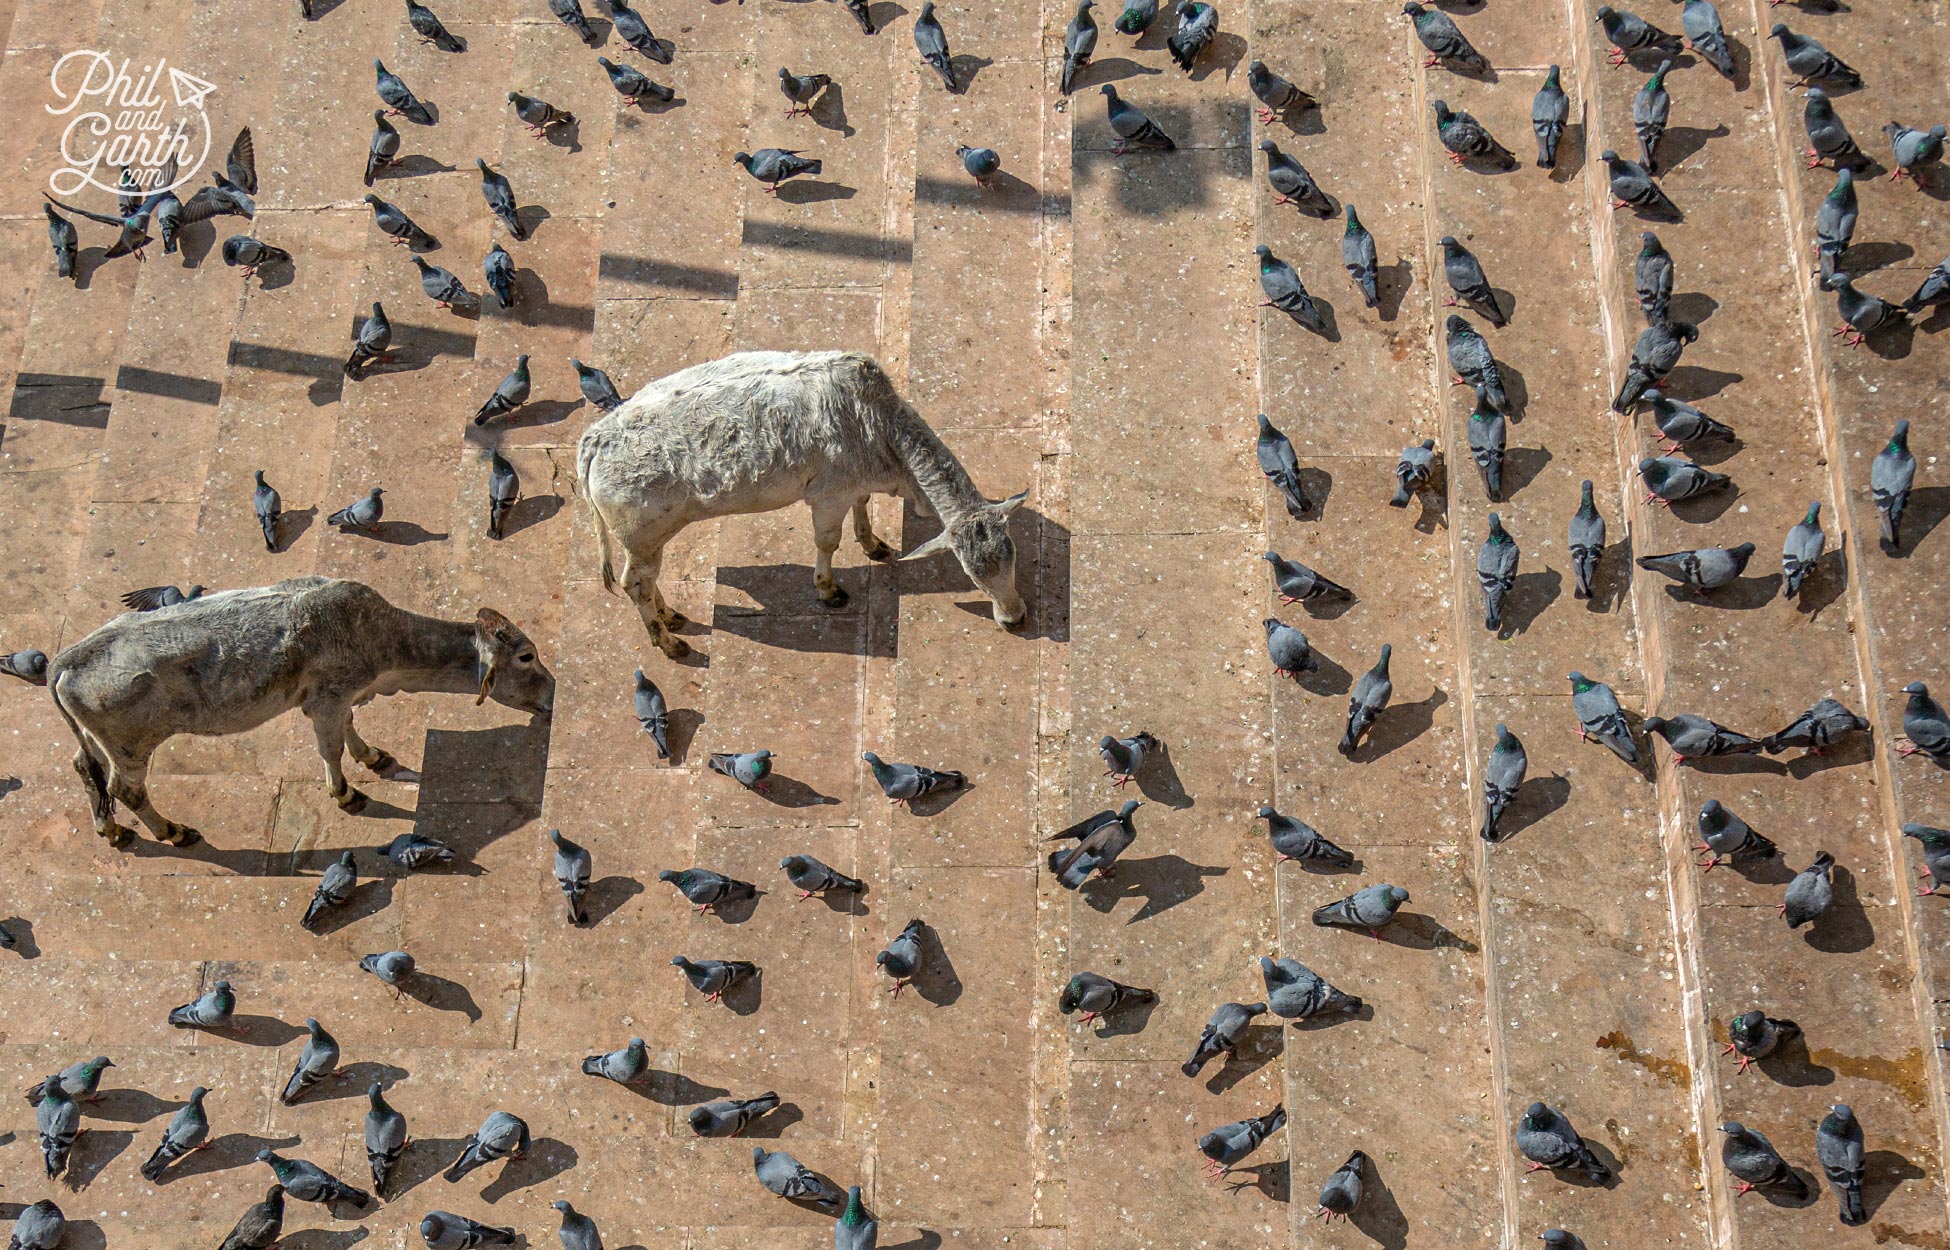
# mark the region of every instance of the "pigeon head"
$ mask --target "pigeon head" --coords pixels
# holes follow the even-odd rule
[[[1473,330],[1465,319],[1458,315],[1451,314],[1445,322],[1445,330],[1448,335],[1473,334]]]
[[[1769,37],[1779,39],[1787,37],[1790,33],[1789,29],[1785,23],[1775,23],[1771,28]]]
[[[1610,6],[1601,6],[1595,10],[1595,20],[1602,22],[1614,16],[1615,12]]]
[[[1747,1132],[1744,1125],[1736,1121],[1727,1121],[1720,1126],[1721,1131],[1730,1136],[1744,1136]]]
[[[1270,139],[1263,139],[1258,145],[1260,151],[1275,155],[1279,153],[1279,149],[1274,141]]]
[[[1820,112],[1826,110],[1829,106],[1829,97],[1823,89],[1818,87],[1809,87],[1805,95],[1806,107],[1809,112]]]
[[[1665,398],[1663,391],[1657,388],[1649,388],[1642,393],[1641,398],[1647,403],[1655,406],[1663,402]]]
[[[1060,995],[1058,1005],[1060,1014],[1069,1015],[1079,1007],[1083,986],[1081,975],[1071,977]]]
[[[673,870],[663,870],[658,875],[658,880],[666,882],[672,882],[679,879],[680,874]]]
[[[1256,819],[1273,819],[1277,814],[1276,810],[1272,805],[1268,804],[1260,807],[1256,813]]]
[[[1113,84],[1106,83],[1101,86],[1100,93],[1112,100],[1118,99],[1118,94]]]
[[[1247,67],[1250,80],[1255,82],[1263,80],[1268,72],[1262,60],[1252,60]]]
[[[1919,698],[1928,698],[1928,689],[1925,683],[1919,681],[1910,683],[1903,688],[1903,692]]]
[[[1120,807],[1116,817],[1121,821],[1128,822],[1130,818],[1139,807],[1143,805],[1139,800],[1127,800]]]
[[[1400,887],[1390,886],[1387,890],[1386,895],[1392,906],[1398,907],[1410,901],[1410,896],[1408,892]]]
[[[1404,4],[1403,11],[1404,14],[1412,18],[1421,16],[1425,11],[1424,7],[1418,3],[1411,2]]]
[[[1525,1121],[1535,1127],[1541,1126],[1549,1121],[1549,1108],[1541,1102],[1532,1102],[1525,1111]]]
[[[1907,439],[1910,422],[1906,419],[1898,421],[1887,449],[1893,452],[1907,451]]]
[[[1646,231],[1641,234],[1642,245],[1645,253],[1652,254],[1662,250],[1660,241],[1655,232]]]
[[[1667,719],[1656,716],[1643,718],[1642,726],[1649,733],[1665,731],[1671,722]]]
[[[1615,150],[1610,149],[1606,149],[1599,154],[1599,160],[1608,164],[1612,164],[1617,162],[1619,158]]]
[[[1950,845],[1950,832],[1914,823],[1909,823],[1902,826],[1901,832],[1903,836],[1915,838],[1926,847],[1937,848]]]
[[[751,154],[746,152],[742,152],[735,153],[733,159],[735,163],[749,170],[753,162],[753,158]]]
[[[1758,1010],[1750,1010],[1732,1018],[1730,1022],[1730,1035],[1736,1041],[1749,1041],[1757,1036],[1763,1028],[1765,1021],[1764,1013]]]

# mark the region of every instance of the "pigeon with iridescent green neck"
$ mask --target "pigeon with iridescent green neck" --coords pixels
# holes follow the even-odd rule
[[[1939,160],[1942,155],[1946,138],[1950,133],[1944,125],[1935,125],[1924,131],[1911,128],[1892,120],[1883,127],[1883,132],[1890,140],[1894,163],[1897,167],[1891,175],[1892,180],[1917,177],[1918,167]]]
[[[680,891],[695,908],[698,914],[711,913],[721,904],[755,897],[756,890],[754,886],[706,868],[693,867],[681,871],[665,870],[658,874],[659,880],[671,884]]]
[[[1859,213],[1853,171],[1844,168],[1838,171],[1836,183],[1818,208],[1815,229],[1819,275],[1824,281],[1840,269],[1840,262],[1852,240]]]
[[[1727,486],[1731,482],[1728,476],[1707,470],[1693,461],[1663,456],[1642,458],[1638,466],[1640,477],[1647,490],[1646,503],[1670,503],[1686,499]]]
[[[1488,74],[1489,62],[1473,46],[1448,14],[1426,8],[1418,3],[1411,2],[1404,5],[1403,14],[1410,18],[1417,37],[1429,54],[1424,63],[1424,68],[1432,68],[1447,61],[1473,74]]]
[[[1479,395],[1476,406],[1468,421],[1466,429],[1467,443],[1482,480],[1488,499],[1494,503],[1503,499],[1503,472],[1506,453],[1507,430],[1505,417],[1489,405],[1486,399]]]
[[[72,1099],[89,1102],[101,1101],[98,1089],[104,1070],[115,1065],[107,1056],[98,1056],[71,1065],[61,1071],[57,1077],[65,1093]],[[25,1093],[29,1101],[36,1101],[45,1094],[45,1081],[30,1086]]]
[[[1807,577],[1817,569],[1825,548],[1825,534],[1819,522],[1820,504],[1819,500],[1812,502],[1806,516],[1789,530],[1784,542],[1783,553],[1783,598],[1794,599]]]
[[[1930,884],[1916,886],[1917,895],[1933,895],[1940,892],[1939,887],[1950,886],[1950,831],[1915,823],[1906,823],[1901,828],[1902,836],[1918,839],[1925,862],[1917,871],[1918,877],[1930,877]]]
[[[755,1146],[753,1152],[754,1172],[760,1183],[770,1192],[794,1201],[808,1201],[827,1206],[839,1203],[840,1194],[785,1151],[768,1152],[762,1147]]]
[[[1671,105],[1670,96],[1665,84],[1666,75],[1672,67],[1672,61],[1663,62],[1634,98],[1632,112],[1634,127],[1640,146],[1641,162],[1649,173],[1657,173],[1657,147],[1666,130]]]
[[[1744,1073],[1755,1061],[1769,1057],[1783,1045],[1802,1035],[1800,1027],[1793,1020],[1768,1018],[1761,1010],[1749,1010],[1733,1017],[1729,1023],[1729,1041],[1724,1045],[1723,1054],[1738,1054],[1737,1072]]]
[[[1852,733],[1869,731],[1868,722],[1831,697],[1824,697],[1784,729],[1763,739],[1764,749],[1771,755],[1792,747],[1804,747],[1820,755],[1825,748]]]
[[[1312,924],[1321,927],[1340,927],[1366,930],[1379,942],[1381,930],[1395,919],[1400,907],[1411,900],[1407,891],[1390,884],[1379,884],[1366,887],[1349,896],[1314,910],[1311,914]]]
[[[1779,41],[1786,65],[1798,78],[1792,87],[1801,88],[1815,81],[1828,81],[1850,89],[1860,89],[1864,82],[1859,74],[1815,39],[1795,33],[1782,22],[1772,25],[1769,37]]]
[[[1495,728],[1496,739],[1486,763],[1483,784],[1484,812],[1479,834],[1483,841],[1493,843],[1500,840],[1499,824],[1504,812],[1516,798],[1523,784],[1527,770],[1527,756],[1522,742],[1500,722]]]
[[[1581,739],[1599,741],[1626,762],[1636,766],[1639,761],[1638,749],[1615,693],[1605,683],[1594,681],[1574,669],[1568,676],[1572,689],[1572,707],[1579,722]]]
[[[172,1163],[204,1145],[209,1136],[209,1122],[203,1107],[203,1101],[210,1091],[200,1086],[191,1090],[186,1104],[175,1111],[165,1128],[161,1142],[140,1169],[143,1177],[152,1183],[158,1183]]]
[[[836,1221],[834,1236],[835,1250],[877,1250],[878,1222],[868,1214],[862,1200],[862,1189],[856,1185],[849,1188],[845,1208]]]
[[[1377,307],[1378,255],[1373,236],[1359,221],[1355,207],[1351,203],[1344,205],[1346,223],[1341,242],[1341,252],[1343,263],[1351,279],[1363,295],[1365,307]]]
[[[1078,1023],[1088,1024],[1128,1003],[1155,1003],[1157,996],[1154,991],[1126,985],[1093,972],[1083,971],[1072,975],[1059,996],[1058,1008],[1060,1013],[1067,1016],[1079,1010],[1084,1012]]]
[[[279,1184],[283,1185],[287,1196],[297,1200],[317,1203],[330,1207],[343,1203],[362,1209],[371,1205],[372,1195],[349,1185],[307,1160],[286,1158],[269,1149],[263,1149],[255,1156],[257,1161],[265,1163],[271,1167]]]
[[[1574,576],[1573,598],[1590,600],[1593,596],[1593,580],[1604,551],[1606,540],[1606,524],[1595,505],[1593,481],[1584,480],[1581,485],[1581,501],[1569,524],[1568,545]]]
[[[1537,166],[1541,168],[1554,168],[1558,149],[1569,115],[1569,100],[1561,85],[1561,71],[1559,65],[1554,64],[1549,67],[1545,82],[1533,98],[1531,120],[1538,147]]]
[[[1697,863],[1703,871],[1709,872],[1721,863],[1743,858],[1770,858],[1778,854],[1778,848],[1768,839],[1757,833],[1740,817],[1729,810],[1716,798],[1704,804],[1697,819],[1702,842],[1695,849],[1707,857]]]
[[[1309,94],[1278,74],[1268,69],[1262,60],[1253,60],[1247,66],[1247,81],[1249,89],[1260,102],[1258,117],[1262,124],[1271,125],[1278,114],[1290,109],[1318,107],[1318,102]],[[1118,29],[1124,29],[1121,18]]]
[[[1514,539],[1502,525],[1499,514],[1492,512],[1489,516],[1489,530],[1478,554],[1477,571],[1485,602],[1485,629],[1493,633],[1501,630],[1504,599],[1514,586],[1521,554]]]
[[[308,1033],[293,1070],[280,1096],[280,1102],[290,1106],[327,1076],[343,1076],[339,1068],[340,1046],[315,1018],[307,1018],[305,1025]],[[285,1180],[288,1192],[292,1185]]]
[[[1292,156],[1284,152],[1270,138],[1260,141],[1259,148],[1266,156],[1266,180],[1276,193],[1275,206],[1293,204],[1312,216],[1323,219],[1332,216],[1336,210],[1332,199],[1324,193],[1306,168]]]
[[[740,753],[714,753],[709,756],[706,765],[713,771],[732,778],[749,789],[764,791],[764,780],[771,774],[774,756],[768,749],[762,749],[754,752]]]
[[[1870,479],[1873,502],[1881,521],[1880,543],[1885,551],[1901,550],[1900,525],[1909,501],[1917,464],[1908,446],[1909,420],[1903,419],[1897,422],[1891,439],[1872,461]]]
[[[623,1048],[601,1054],[586,1056],[581,1062],[581,1070],[584,1074],[598,1077],[629,1086],[639,1081],[648,1069],[647,1045],[642,1037],[631,1037]]]
[[[1305,1020],[1330,1011],[1351,1014],[1360,1012],[1365,1006],[1360,998],[1344,993],[1295,960],[1284,958],[1276,960],[1268,956],[1260,956],[1259,963],[1266,990],[1269,1009],[1282,1019]]]
[[[1681,40],[1628,11],[1619,11],[1607,6],[1599,6],[1595,12],[1596,21],[1603,27],[1606,37],[1614,48],[1607,58],[1614,67],[1623,66],[1632,55],[1654,50],[1673,56],[1679,55],[1683,46]]]
[[[1296,271],[1289,263],[1274,255],[1263,243],[1254,249],[1258,258],[1259,280],[1266,298],[1259,307],[1270,306],[1288,314],[1299,324],[1317,334],[1325,335],[1328,328],[1323,314],[1313,300]]]

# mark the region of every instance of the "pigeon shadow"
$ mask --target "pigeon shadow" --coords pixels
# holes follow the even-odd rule
[[[927,817],[937,815],[951,807],[974,787],[972,782],[966,782],[962,785],[935,791],[908,801],[905,805],[908,811],[916,816]]]
[[[1587,162],[1586,127],[1581,121],[1568,121],[1557,145],[1555,161],[1548,175],[1551,181],[1560,184],[1567,184],[1581,173]]]
[[[362,1061],[344,1067],[342,1076],[328,1077],[313,1086],[298,1099],[296,1103],[313,1104],[352,1098],[365,1098],[370,1085],[377,1083],[388,1088],[410,1076],[408,1070],[389,1064],[371,1061]]]
[[[920,964],[909,986],[925,1000],[938,1008],[953,1006],[963,994],[963,984],[935,926],[923,923],[919,934]]]
[[[995,64],[994,59],[963,54],[950,56],[950,72],[956,83],[955,94],[965,95],[971,88],[976,78],[982,70]]]
[[[1526,632],[1549,606],[1560,596],[1563,578],[1556,570],[1547,568],[1543,571],[1519,574],[1505,597],[1502,625],[1496,636],[1506,640]]]
[[[301,509],[286,510],[281,513],[277,529],[277,552],[288,551],[311,527],[320,512],[318,507],[312,506]],[[331,384],[334,401],[339,397],[340,387],[336,384]]]
[[[1711,317],[1720,307],[1719,302],[1709,295],[1702,292],[1686,292],[1673,295],[1668,304],[1668,316],[1670,320],[1701,325]]]
[[[1711,397],[1744,380],[1744,374],[1717,370],[1691,365],[1681,365],[1674,368],[1668,376],[1666,394],[1692,402]]]
[[[630,899],[645,892],[645,887],[641,882],[626,876],[612,875],[593,882],[583,899],[583,927],[590,927],[601,923],[617,912]]]
[[[1916,326],[1906,318],[1892,325],[1886,325],[1868,333],[1863,344],[1872,354],[1883,360],[1896,360],[1905,359],[1912,353]]]
[[[390,904],[393,887],[393,878],[378,878],[360,882],[348,903],[339,907],[327,909],[311,932],[319,936],[329,935],[380,912]]]
[[[1158,747],[1150,753],[1134,783],[1148,801],[1179,810],[1191,809],[1195,801],[1185,790],[1172,759],[1169,744],[1160,740]]]
[[[1675,583],[1663,587],[1666,596],[1673,604],[1688,604],[1728,610],[1752,610],[1766,606],[1779,596],[1782,582],[1782,574],[1774,573],[1761,577],[1740,577],[1726,585],[1709,591],[1696,591],[1685,584]]]
[[[381,520],[369,531],[349,531],[377,542],[395,546],[415,546],[427,543],[447,540],[451,536],[446,532],[431,532],[412,522]]]
[[[1830,907],[1810,924],[1804,940],[1814,949],[1827,953],[1853,953],[1868,949],[1874,942],[1873,925],[1859,897],[1854,873],[1847,866],[1837,865],[1832,869],[1832,899]]]
[[[1803,779],[1834,768],[1847,767],[1867,763],[1873,759],[1873,742],[1869,733],[1861,732],[1850,735],[1840,743],[1831,745],[1820,754],[1808,751],[1787,761],[1786,768],[1789,775],[1796,779]]]
[[[1393,921],[1381,930],[1382,942],[1412,950],[1432,950],[1440,948],[1451,948],[1467,953],[1475,953],[1480,949],[1477,944],[1453,932],[1432,917],[1418,913],[1398,912]]]
[[[309,1229],[286,1234],[276,1244],[284,1250],[346,1250],[364,1240],[371,1235],[367,1228],[359,1227],[345,1230]]]
[[[1673,517],[1688,524],[1705,524],[1719,519],[1741,496],[1736,484],[1730,483],[1700,495],[1671,502],[1668,510]]]
[[[1658,176],[1664,177],[1675,167],[1702,150],[1710,140],[1730,136],[1731,130],[1723,123],[1710,130],[1694,127],[1671,127],[1665,131],[1658,148],[1659,162]]]
[[[5,918],[0,924],[13,939],[15,952],[24,961],[37,959],[42,953],[35,939],[33,923],[28,919],[16,916]]]
[[[852,199],[857,193],[857,189],[840,183],[816,180],[795,180],[780,184],[776,199],[782,202],[797,205]]]
[[[744,1018],[753,1014],[762,1006],[763,992],[763,968],[740,979],[726,989],[719,1002],[734,1014]]]
[[[1568,801],[1572,788],[1568,778],[1555,773],[1548,777],[1528,778],[1519,788],[1515,797],[1505,809],[1498,823],[1496,843],[1501,844],[1564,807]]]
[[[1359,596],[1351,592],[1347,595],[1331,594],[1320,595],[1300,601],[1299,605],[1312,619],[1324,621],[1336,620],[1345,615],[1359,600]]]
[[[1284,1204],[1290,1202],[1290,1161],[1278,1161],[1241,1168],[1235,1168],[1225,1174],[1230,1194],[1237,1194],[1248,1189],[1256,1190],[1273,1202]],[[1251,1172],[1252,1180],[1234,1179]]]
[[[1155,994],[1152,998],[1141,1002],[1127,1001],[1121,1004],[1111,1012],[1098,1018],[1093,1035],[1100,1039],[1135,1035],[1143,1032],[1160,1000]]]
[[[1510,424],[1520,424],[1527,410],[1529,394],[1525,375],[1505,359],[1498,358],[1496,362],[1503,381],[1506,398],[1505,416]]]
[[[465,1015],[470,1023],[480,1022],[483,1014],[469,990],[460,983],[416,969],[401,988],[407,997],[436,1010],[455,1012]]]
[[[1921,543],[1950,513],[1950,486],[1931,486],[1913,489],[1908,507],[1904,514],[1899,536],[1903,545],[1893,549],[1877,543],[1884,554],[1896,559],[1907,559]]]
[[[63,1182],[71,1191],[78,1192],[84,1189],[98,1177],[108,1164],[128,1148],[135,1138],[134,1130],[105,1130],[92,1128],[79,1135],[73,1146],[67,1167],[61,1178]]]
[[[509,1158],[491,1183],[479,1193],[480,1198],[491,1205],[510,1194],[542,1184],[574,1168],[580,1160],[574,1147],[551,1136],[532,1139],[528,1150],[519,1157]]]
[[[843,84],[835,80],[826,87],[811,106],[810,118],[821,128],[838,132],[844,138],[852,138],[857,129],[849,124],[845,107]]]
[[[166,1184],[178,1179],[250,1166],[256,1163],[256,1157],[262,1150],[281,1150],[301,1144],[298,1136],[273,1138],[244,1133],[233,1133],[211,1139],[208,1149],[193,1150],[165,1172],[157,1184]]]
[[[1376,1017],[1373,1003],[1364,1002],[1361,1008],[1353,1012],[1335,1011],[1320,1012],[1308,1018],[1292,1021],[1291,1029],[1303,1032],[1318,1032],[1327,1030],[1347,1021],[1371,1022]]]
[[[1230,870],[1224,866],[1203,866],[1191,863],[1173,852],[1145,859],[1119,858],[1110,879],[1093,876],[1078,891],[1088,905],[1101,914],[1110,914],[1120,902],[1141,897],[1145,902],[1125,924],[1133,924],[1160,914],[1203,893],[1205,878],[1225,875]]]
[[[505,539],[550,519],[560,511],[564,503],[561,496],[554,494],[522,498],[504,518],[502,535]]]
[[[1833,1084],[1837,1074],[1831,1069],[1814,1062],[1806,1044],[1805,1035],[1798,1034],[1790,1041],[1778,1047],[1774,1053],[1755,1062],[1755,1066],[1777,1084],[1790,1087],[1817,1087]]]
[[[1370,1156],[1362,1186],[1361,1201],[1348,1216],[1350,1223],[1384,1250],[1404,1250],[1407,1243],[1408,1222],[1376,1160]]]
[[[1208,46],[1198,57],[1188,78],[1191,82],[1202,83],[1218,73],[1229,80],[1247,52],[1247,41],[1241,36],[1223,30],[1216,33]]]
[[[1313,655],[1317,666],[1314,671],[1300,674],[1296,683],[1312,693],[1322,696],[1346,695],[1351,689],[1353,678],[1348,671],[1315,648]]]
[[[524,429],[556,424],[565,420],[574,412],[583,406],[583,401],[578,400],[544,400],[527,403],[506,419],[495,423],[494,429],[506,430]],[[470,437],[482,431],[482,427],[469,426],[468,433]]]
[[[1501,498],[1492,502],[1506,502],[1538,478],[1547,464],[1554,458],[1551,452],[1545,448],[1518,447],[1506,450],[1501,483]]]
[[[1222,1065],[1206,1081],[1207,1091],[1222,1095],[1281,1054],[1284,1047],[1284,1029],[1281,1024],[1251,1024],[1243,1030],[1233,1051],[1225,1055]]]
[[[928,1229],[918,1229],[915,1238],[892,1246],[882,1247],[882,1250],[939,1250],[944,1241],[939,1233]]]
[[[753,791],[776,806],[787,808],[801,808],[824,805],[837,805],[841,800],[823,794],[806,783],[773,770],[765,780],[765,789]]]
[[[457,167],[445,164],[430,156],[415,153],[401,158],[376,175],[375,181],[402,179],[457,172]]]
[[[1787,767],[1783,762],[1755,753],[1743,753],[1716,756],[1692,757],[1674,767],[1690,769],[1696,774],[1714,776],[1753,774],[1789,775]]]
[[[736,925],[750,919],[759,903],[766,892],[754,886],[751,895],[722,901],[713,907],[710,913],[728,925]]]
[[[200,1030],[208,1034],[228,1038],[253,1046],[277,1048],[307,1033],[305,1028],[288,1024],[273,1017],[254,1015],[233,1015],[228,1031]]]
[[[667,711],[666,741],[670,754],[668,765],[673,768],[683,765],[688,757],[688,749],[694,741],[698,731],[706,721],[706,717],[698,710],[689,708],[672,708]]]
[[[618,1086],[653,1102],[668,1106],[683,1106],[694,1105],[728,1096],[729,1090],[701,1083],[683,1074],[651,1068],[636,1083]]]
[[[118,1089],[99,1093],[97,1101],[83,1104],[88,1118],[110,1120],[123,1123],[138,1124],[146,1123],[183,1106],[188,1103],[166,1101],[144,1091],[136,1089]]]
[[[1073,83],[1073,97],[1086,90],[1140,76],[1160,75],[1163,71],[1122,57],[1113,57],[1101,60],[1094,60],[1082,69]]]
[[[1633,546],[1629,529],[1626,536],[1606,547],[1601,554],[1592,576],[1592,595],[1586,602],[1587,611],[1603,614],[1611,611],[1623,601],[1628,591],[1635,566],[1632,555]]]
[[[1741,451],[1747,446],[1736,434],[1731,440],[1698,441],[1684,446],[1682,450],[1698,464],[1709,466],[1717,465],[1731,460]]]
[[[107,1250],[107,1240],[104,1232],[94,1221],[70,1219],[67,1221],[65,1238],[61,1243],[65,1250]]]
[[[1864,1153],[1863,1159],[1864,1179],[1862,1189],[1862,1200],[1865,1213],[1872,1218],[1898,1186],[1908,1181],[1924,1180],[1928,1174],[1904,1155],[1892,1150],[1877,1150]]]
[[[1852,244],[1845,253],[1846,272],[1858,278],[1863,275],[1910,259],[1914,254],[1914,249],[1906,244],[1895,242],[1871,242],[1860,244]]]
[[[295,258],[290,261],[281,261],[258,268],[255,273],[259,289],[263,291],[277,290],[292,285],[297,275],[297,264]]]
[[[1748,882],[1760,885],[1783,886],[1794,878],[1796,873],[1777,852],[1766,856],[1748,855],[1722,859],[1720,866],[1732,869]]]
[[[384,1193],[389,1201],[395,1200],[442,1173],[457,1157],[470,1139],[413,1138],[408,1144],[393,1169]]]
[[[1348,758],[1355,762],[1367,763],[1376,761],[1415,740],[1431,728],[1436,710],[1449,702],[1445,691],[1437,688],[1426,699],[1410,704],[1393,704],[1382,710],[1367,734]]]
[[[579,153],[583,150],[580,140],[581,117],[577,115],[574,120],[549,126],[539,138],[546,144],[561,149],[571,155]]]
[[[804,1113],[795,1103],[785,1101],[771,1111],[749,1122],[741,1137],[752,1139],[776,1140],[781,1137],[786,1129],[804,1120]]]
[[[1412,268],[1406,259],[1398,259],[1394,264],[1378,267],[1376,273],[1377,318],[1385,323],[1395,321],[1413,283]]]

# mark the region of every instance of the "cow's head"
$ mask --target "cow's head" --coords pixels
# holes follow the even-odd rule
[[[942,532],[904,555],[903,559],[919,559],[943,550],[951,550],[975,584],[993,599],[993,616],[998,625],[1011,629],[1026,618],[1026,609],[1016,587],[1015,550],[1008,532],[1008,517],[1027,500],[1027,489],[1001,501],[982,505],[946,524]]]
[[[481,675],[477,706],[491,696],[497,703],[519,710],[542,715],[551,714],[555,684],[553,676],[541,662],[533,644],[523,632],[505,617],[492,609],[482,608],[477,613],[475,632]]]

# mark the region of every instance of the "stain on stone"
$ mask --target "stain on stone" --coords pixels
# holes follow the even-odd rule
[[[1646,1053],[1638,1049],[1629,1036],[1621,1031],[1613,1031],[1597,1039],[1595,1045],[1599,1048],[1615,1051],[1620,1058],[1642,1068],[1662,1083],[1682,1088],[1690,1088],[1692,1077],[1690,1065],[1677,1060]]]
[[[1950,1250],[1950,1238],[1939,1232],[1928,1230],[1910,1230],[1891,1222],[1874,1222],[1870,1226],[1875,1242],[1880,1245],[1890,1242],[1932,1250]]]
[[[1858,1057],[1827,1050],[1810,1048],[1809,1055],[1812,1062],[1831,1067],[1838,1073],[1887,1085],[1896,1090],[1910,1108],[1920,1110],[1927,1104],[1928,1094],[1924,1051],[1912,1049],[1900,1058],[1892,1059],[1877,1056]]]

